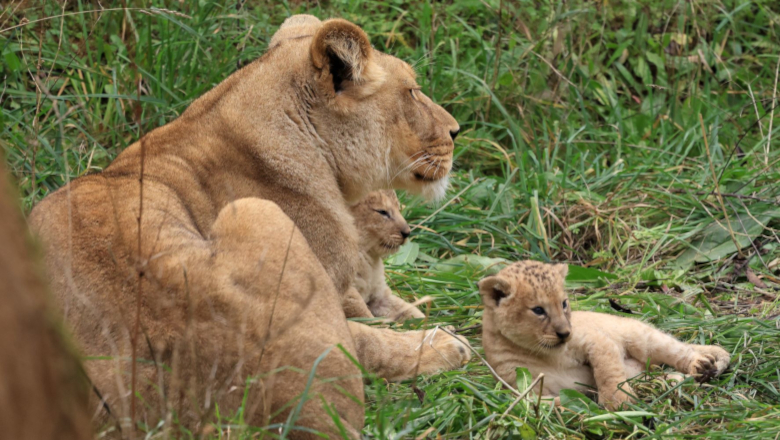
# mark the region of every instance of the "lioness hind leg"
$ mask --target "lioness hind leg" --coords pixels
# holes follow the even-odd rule
[[[358,438],[363,424],[363,389],[358,368],[335,346],[339,344],[351,352],[354,346],[342,309],[341,300],[325,270],[292,220],[273,202],[250,198],[237,200],[223,208],[213,226],[212,239],[216,255],[214,276],[223,280],[220,295],[212,294],[212,302],[232,303],[235,297],[235,311],[224,318],[254,330],[247,331],[250,342],[244,349],[255,354],[244,361],[243,371],[262,377],[267,376],[270,380],[263,390],[266,399],[277,414],[271,421],[282,421],[288,419],[284,407],[300,397],[314,376],[308,398],[295,424],[340,438],[339,427],[334,425],[331,414],[340,414],[341,422],[349,437]],[[320,438],[303,430],[290,432],[290,438]],[[284,371],[268,376],[269,372],[286,367],[302,370],[304,374]],[[265,422],[257,416],[246,419],[251,423]],[[258,312],[246,316],[253,308]],[[246,409],[248,417],[253,415]]]
[[[369,371],[390,381],[399,381],[412,378],[420,374],[428,374],[455,369],[467,363],[471,356],[468,343],[464,337],[453,337],[443,331],[429,330],[413,331],[400,333],[389,329],[374,328],[360,323],[350,321],[349,324],[356,346],[358,360]]]
[[[239,410],[248,425],[258,426],[295,421],[286,438],[297,439],[321,438],[310,431],[318,431],[339,439],[342,427],[350,438],[358,438],[364,422],[363,386],[359,370],[337,345],[353,352],[354,346],[341,306],[341,299],[327,273],[292,220],[273,202],[249,198],[228,203],[219,213],[206,241],[198,237],[185,241],[176,227],[152,225],[143,229],[155,232],[159,254],[149,262],[141,322],[147,344],[139,344],[138,357],[154,360],[159,369],[146,362],[138,370],[138,382],[144,405],[139,405],[139,417],[153,424],[168,417],[167,411],[175,411],[179,423],[189,428],[210,421],[217,406],[221,414],[232,414]],[[94,360],[91,377],[103,394],[117,395],[116,383],[122,381],[126,391],[130,372],[123,362],[114,374],[103,374]],[[128,338],[122,335],[122,347],[129,347]],[[118,353],[123,358],[129,357],[129,349]],[[105,351],[93,349],[89,354],[101,355]],[[339,427],[332,419],[335,414],[341,419]]]

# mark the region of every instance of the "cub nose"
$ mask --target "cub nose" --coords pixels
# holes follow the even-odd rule
[[[404,240],[408,238],[410,235],[411,231],[408,225],[404,227],[400,232]]]
[[[559,339],[563,341],[567,340],[570,335],[570,332],[568,331],[564,332],[556,332],[557,335]]]
[[[460,128],[452,130],[450,130],[450,134],[453,141],[454,141],[458,134],[460,130]]]

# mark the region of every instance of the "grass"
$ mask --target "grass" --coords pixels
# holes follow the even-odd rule
[[[416,227],[412,240],[388,265],[389,282],[403,298],[433,296],[429,325],[455,325],[480,350],[480,302],[475,285],[493,263],[526,258],[569,262],[577,275],[569,278],[573,308],[616,313],[622,308],[688,342],[720,344],[733,354],[732,368],[710,384],[669,386],[657,371],[631,382],[640,399],[628,412],[611,414],[572,395],[561,413],[523,401],[502,417],[514,399],[477,359],[461,370],[397,384],[374,380],[367,386],[367,435],[373,438],[695,438],[780,439],[780,291],[780,185],[780,109],[775,111],[780,50],[780,8],[775,1],[697,0],[527,2],[495,0],[431,1],[411,0],[295,2],[240,1],[227,5],[214,1],[149,3],[131,0],[120,2],[13,2],[0,7],[0,49],[2,56],[1,145],[28,208],[46,194],[81,175],[103,169],[118,152],[146,132],[178,116],[190,102],[239,67],[262,54],[274,30],[289,14],[307,11],[321,17],[340,16],[364,26],[375,47],[413,63],[425,92],[452,112],[462,126],[450,199],[444,209],[404,196],[406,218]],[[258,436],[235,419],[216,424],[214,438]]]

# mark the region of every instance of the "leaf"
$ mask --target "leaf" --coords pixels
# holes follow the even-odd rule
[[[605,280],[613,280],[618,278],[616,275],[594,269],[570,264],[568,274],[566,278],[566,284],[570,287],[581,285],[592,285],[601,286],[606,285]]]
[[[511,85],[514,79],[512,73],[510,72],[504,72],[498,79],[498,84],[505,87]]]
[[[660,70],[664,70],[665,68],[665,63],[663,58],[659,55],[649,51],[645,54],[646,56],[648,61],[656,66],[656,68]]]
[[[729,218],[728,224],[725,220],[710,223],[701,233],[698,239],[691,243],[691,247],[677,257],[675,263],[676,267],[685,268],[695,263],[702,263],[716,261],[733,253],[751,244],[754,239],[763,232],[770,220],[780,218],[780,209],[773,209],[751,215],[744,213],[738,213]],[[734,233],[733,240],[728,228],[729,223]]]
[[[468,193],[469,198],[476,204],[480,206],[489,206],[491,201],[495,196],[495,190],[496,180],[491,178],[487,178],[475,185]]]
[[[564,389],[560,391],[560,398],[561,406],[578,413],[601,413],[603,412],[596,403],[582,393],[572,389]]]
[[[521,440],[536,440],[537,436],[536,432],[526,423],[524,423],[516,429],[515,432],[519,436]],[[520,423],[519,421],[515,423]]]
[[[583,420],[584,423],[590,422],[607,421],[605,420],[621,419],[629,417],[654,417],[658,415],[652,412],[642,411],[620,411],[622,412],[617,412],[598,415]]]
[[[454,273],[459,272],[464,269],[475,274],[493,275],[511,262],[503,258],[492,258],[483,256],[462,254],[450,259],[441,261],[432,266],[430,270],[443,273]]]
[[[530,386],[533,381],[533,376],[527,368],[523,367],[516,368],[516,386],[518,391],[523,392]]]
[[[411,264],[415,262],[419,253],[419,244],[410,241],[400,247],[398,252],[389,258],[387,262],[392,265],[398,265]]]
[[[637,60],[636,71],[641,78],[644,84],[648,85],[652,83],[652,75],[648,65],[643,58],[639,57]]]
[[[17,71],[20,67],[21,63],[19,59],[14,52],[8,51],[3,55],[4,61],[9,71],[13,72]]]

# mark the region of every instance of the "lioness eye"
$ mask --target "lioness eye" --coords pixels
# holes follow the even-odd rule
[[[537,307],[539,306],[535,307],[532,310],[535,314],[540,316],[545,314],[545,310],[541,307]]]
[[[385,217],[389,219],[390,217],[390,215],[387,211],[383,210],[375,210],[376,212]]]
[[[566,300],[564,300],[562,304],[563,309],[566,309],[568,304],[568,301]]]
[[[413,99],[416,99],[415,93],[415,89],[410,89],[410,94]]]

